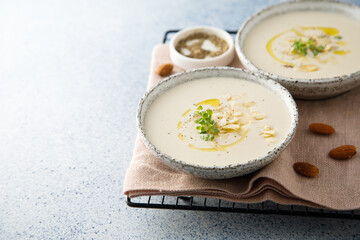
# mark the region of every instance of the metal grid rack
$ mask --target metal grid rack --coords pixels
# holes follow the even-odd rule
[[[217,199],[201,197],[185,196],[148,196],[133,198],[128,197],[126,202],[128,206],[138,208],[172,209],[177,210],[189,210],[206,211],[229,212],[239,213],[260,214],[286,215],[295,216],[303,216],[327,218],[350,219],[355,219],[360,220],[360,210],[340,211],[323,209],[319,209],[295,205],[283,205],[268,201],[260,203],[247,204],[243,203],[238,203]],[[169,30],[164,34],[163,43],[167,43],[170,39],[171,36],[180,30]],[[237,32],[227,30],[233,37]]]
[[[355,219],[360,220],[360,210],[342,211],[319,209],[295,205],[283,205],[268,201],[260,203],[253,203],[251,204],[231,202],[223,200],[202,197],[182,196],[177,197],[175,196],[145,196],[143,197],[133,198],[127,197],[127,205],[131,207],[140,208],[170,209],[177,210],[190,210],[205,211],[228,212],[238,213],[259,214],[285,215],[329,218],[348,219]]]

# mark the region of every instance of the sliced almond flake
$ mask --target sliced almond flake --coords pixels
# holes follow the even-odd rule
[[[235,131],[239,131],[238,130],[230,129],[221,129],[220,132],[222,134],[228,134]]]
[[[240,119],[241,118],[239,118],[235,117],[231,119],[227,122],[231,124],[237,123]]]
[[[218,124],[219,126],[223,126],[227,124],[227,122],[226,118],[222,118],[219,122]]]
[[[225,113],[224,111],[223,118],[226,118],[224,119],[228,120],[232,118],[232,112],[230,111],[226,111]]]
[[[317,44],[320,46],[325,46],[331,43],[330,39],[326,37],[322,38],[318,38],[317,40]]]
[[[230,124],[222,126],[223,129],[231,129],[236,130],[240,129],[240,126],[237,124]]]
[[[264,137],[267,141],[269,138],[271,142],[273,137],[274,139],[275,137],[275,129],[272,128],[268,125],[266,125],[262,128],[264,129],[261,133],[260,135]]]
[[[243,105],[247,108],[257,105],[256,104],[254,101],[248,101],[250,102],[245,102]]]
[[[267,141],[270,142],[275,142],[276,138],[274,137],[268,137],[264,139]]]
[[[270,130],[271,129],[270,125],[265,125],[263,128],[263,130],[267,131],[265,130]]]
[[[250,123],[252,119],[252,117],[248,115],[247,115],[243,117],[242,117],[239,122],[240,124],[244,124],[245,125]]]
[[[230,103],[231,109],[236,110],[240,110],[241,108],[241,104],[240,103],[236,101],[233,101]]]
[[[242,98],[238,95],[235,95],[231,97],[231,100],[234,100]]]
[[[234,114],[232,114],[236,117],[239,117],[244,115],[244,113],[242,112],[234,111]]]
[[[241,119],[239,122],[240,125],[247,125],[251,123],[251,120],[245,119]]]
[[[248,109],[242,104],[238,102],[233,102],[231,106],[231,108],[235,113],[235,111],[238,112],[248,112]]]
[[[339,46],[333,43],[329,43],[331,44],[327,44],[324,49],[325,51],[329,51],[336,50],[340,47]]]
[[[265,114],[257,113],[259,114],[255,114],[254,117],[256,120],[262,120],[267,116]]]
[[[275,134],[275,130],[274,129],[272,130],[264,131],[263,130],[262,135],[267,136],[274,136]]]
[[[263,131],[267,134],[270,134],[275,135],[276,132],[275,129],[270,129],[272,130]]]
[[[220,105],[214,108],[214,109],[218,111],[222,109],[223,109],[223,105],[221,103]]]
[[[182,54],[187,56],[188,55],[192,54],[191,53],[191,51],[190,50],[186,48],[182,48],[181,51]]]
[[[306,65],[302,65],[297,68],[301,71],[310,72],[312,72],[316,71],[320,68],[316,65],[312,64],[308,64]]]

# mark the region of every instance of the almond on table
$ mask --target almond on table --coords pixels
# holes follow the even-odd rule
[[[342,145],[344,146],[340,146],[331,150],[328,155],[332,158],[335,159],[339,160],[343,160],[348,159],[352,157],[357,153],[356,148],[354,145]]]
[[[329,135],[334,133],[335,131],[335,129],[331,126],[327,124],[321,123],[313,123],[309,125],[309,130],[314,133],[324,135]]]
[[[172,71],[174,66],[172,66],[174,65],[170,63],[166,63],[164,64],[163,64],[157,67],[156,72],[159,75],[163,77],[170,75],[170,74]]]
[[[296,162],[293,166],[294,170],[298,173],[304,176],[309,177],[316,177],[318,175],[319,171],[319,170],[315,165],[305,162]]]

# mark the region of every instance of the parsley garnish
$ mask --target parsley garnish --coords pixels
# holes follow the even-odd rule
[[[333,38],[340,40],[342,39],[342,36],[338,35]]]
[[[295,41],[292,47],[292,52],[295,53],[306,56],[308,52],[308,49],[311,49],[310,50],[314,55],[315,56],[317,55],[324,50],[324,47],[322,46],[318,46],[314,45],[316,44],[314,40],[311,38],[310,38],[307,43],[301,41],[301,39]]]
[[[292,52],[302,55],[307,55],[307,47],[306,43],[302,42],[300,39],[296,41],[293,44],[292,48]]]
[[[195,116],[201,117],[197,119],[196,118],[195,123],[200,125],[195,128],[200,131],[200,134],[204,134],[202,137],[203,140],[208,141],[212,141],[219,132],[215,125],[216,125],[215,121],[210,118],[212,118],[213,110],[209,109],[202,111],[200,111],[204,108],[200,105],[195,112]]]

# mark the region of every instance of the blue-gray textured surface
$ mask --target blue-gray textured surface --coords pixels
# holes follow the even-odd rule
[[[151,52],[154,45],[161,42],[165,30],[200,25],[211,25],[223,28],[237,30],[244,20],[256,11],[278,0],[256,1],[235,0],[227,1],[186,0],[172,1],[109,1],[40,1],[0,1],[0,215],[0,239],[92,239],[229,239],[240,238],[255,239],[268,238],[279,239],[360,238],[360,221],[320,219],[297,217],[161,210],[133,209],[126,206],[122,190],[122,184],[126,169],[130,161],[136,133],[135,113],[138,102],[145,90],[149,72]],[[348,1],[359,4],[359,1]]]

